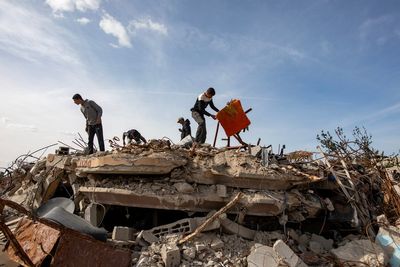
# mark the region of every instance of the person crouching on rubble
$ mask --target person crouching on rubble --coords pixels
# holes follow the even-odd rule
[[[96,135],[98,140],[99,146],[100,151],[105,151],[103,135],[102,120],[101,121],[102,113],[102,108],[97,104],[93,101],[88,99],[84,100],[80,94],[75,94],[72,98],[75,104],[81,105],[80,109],[86,119],[86,127],[85,129],[88,134],[88,154],[93,154],[93,145],[94,135]]]
[[[196,133],[195,141],[193,147],[197,144],[201,144],[205,143],[207,134],[206,127],[206,123],[204,115],[211,117],[215,120],[216,116],[211,114],[205,110],[209,104],[215,112],[219,112],[219,109],[215,107],[212,98],[215,94],[214,88],[210,87],[203,93],[198,96],[195,103],[193,108],[191,110],[193,119],[198,123],[198,127]]]
[[[142,140],[145,145],[147,142],[145,138],[136,130],[134,129],[132,129],[128,131],[123,133],[123,144],[125,147],[125,139],[127,136],[128,142],[128,144],[131,144],[133,139],[136,143],[137,144],[141,144]]]
[[[180,117],[177,122],[178,124],[179,122],[182,126],[182,128],[178,130],[181,132],[181,140],[185,138],[187,136],[191,136],[191,128],[189,119],[186,119],[186,120],[182,117]]]

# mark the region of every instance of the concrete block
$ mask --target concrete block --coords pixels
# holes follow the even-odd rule
[[[163,261],[165,265],[165,267],[178,267],[180,263],[181,259],[180,258],[180,251],[176,244],[164,244],[161,249],[161,256]]]
[[[279,265],[279,259],[277,255],[274,251],[272,247],[267,246],[257,243],[251,248],[252,249],[248,257],[247,255],[247,266],[250,267],[258,267],[263,266],[274,267],[278,267]]]
[[[256,147],[251,147],[250,151],[251,155],[255,156],[256,157],[260,157],[262,149],[262,147],[260,146],[254,146]]]
[[[47,159],[45,158],[38,160],[32,168],[31,168],[30,172],[32,176],[35,176],[36,175],[42,170],[46,167],[46,163]]]
[[[165,236],[169,234],[185,234],[193,232],[196,228],[197,226],[196,219],[188,218],[189,219],[185,219],[179,220],[173,223],[156,227],[153,228],[149,230],[148,231],[158,238]]]
[[[321,236],[314,234],[312,234],[311,239],[311,241],[313,241],[317,242],[321,245],[324,250],[328,251],[332,249],[334,241],[331,239],[327,239]],[[314,252],[318,254],[318,253],[314,251]]]
[[[213,240],[210,245],[212,246],[210,247],[214,250],[217,250],[223,248],[224,246],[224,242],[218,238],[217,238],[213,239]]]
[[[115,226],[112,233],[112,238],[113,240],[126,241],[132,240],[134,229],[132,228],[119,226]]]
[[[197,252],[200,252],[204,250],[205,248],[206,250],[206,245],[203,243],[197,242],[196,244],[195,242],[195,247]]]
[[[193,261],[191,260],[195,259],[196,255],[196,249],[192,247],[187,247],[189,248],[184,249],[182,253],[184,258],[189,261]]]
[[[216,191],[218,196],[223,198],[227,197],[227,187],[224,185],[216,185]]]
[[[323,247],[319,242],[315,241],[310,241],[309,244],[309,249],[313,252],[317,254],[320,254],[324,252],[324,248]]]
[[[307,267],[307,266],[293,251],[290,247],[286,245],[284,241],[280,240],[277,240],[274,244],[273,249],[277,254],[280,258],[281,257],[284,262],[290,266],[288,267]]]
[[[143,231],[142,233],[142,237],[146,242],[150,243],[154,243],[159,241],[159,237],[158,239],[154,234],[149,231]]]

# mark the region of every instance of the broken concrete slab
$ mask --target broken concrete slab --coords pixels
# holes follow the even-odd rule
[[[273,246],[273,249],[276,253],[285,263],[289,265],[289,267],[307,267],[307,266],[293,251],[283,240],[277,240]]]
[[[146,242],[150,243],[154,243],[159,241],[159,238],[154,235],[151,231],[142,231],[141,235],[140,235]]]
[[[66,170],[70,170],[73,166],[72,165],[72,156],[51,154],[49,154],[47,155],[46,166],[47,170],[50,170],[52,168],[57,168]]]
[[[224,214],[219,217],[219,220],[224,231],[225,231],[231,234],[235,234],[244,238],[251,240],[253,240],[255,236],[256,232],[256,231],[247,228],[241,225],[234,222],[227,218],[226,214]]]
[[[272,247],[267,246],[257,243],[251,248],[251,250],[249,256],[247,256],[247,266],[250,267],[258,267],[263,266],[274,267],[278,267],[280,261],[278,256],[275,252]]]
[[[143,155],[123,154],[125,153],[111,154],[101,156],[83,157],[78,160],[76,170],[78,176],[85,176],[90,173],[97,174],[131,174],[152,175],[168,174],[175,168],[185,165],[187,163],[187,159],[177,154],[175,154],[170,151],[166,151],[162,152],[154,152]]]
[[[229,197],[222,199],[218,195],[207,192],[195,192],[191,194],[184,194],[178,195],[172,191],[171,193],[165,192],[165,193],[139,189],[132,190],[98,187],[88,187],[82,186],[78,191],[91,201],[103,204],[124,206],[133,207],[150,208],[176,210],[209,212],[213,210],[217,210],[226,205],[229,201]],[[286,204],[284,193],[278,192],[252,192],[244,195],[242,199],[238,202],[238,206],[246,206],[246,215],[269,216],[280,215],[287,206],[289,212],[303,206],[299,196],[295,194],[287,193]],[[235,213],[239,213],[238,209],[233,209],[228,212]],[[234,196],[235,192],[231,192],[230,196]]]
[[[358,261],[368,265],[369,266],[385,266],[387,262],[387,259],[383,250],[380,246],[373,243],[369,240],[364,239],[358,240],[351,241],[343,246],[337,248],[330,251],[338,260],[343,261]]]

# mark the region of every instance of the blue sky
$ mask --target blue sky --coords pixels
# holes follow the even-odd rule
[[[238,1],[232,0],[206,1],[182,0],[178,1],[94,0],[21,0],[17,1],[3,0],[0,4],[0,94],[2,101],[0,108],[0,166],[5,165],[19,155],[53,143],[59,140],[71,144],[78,132],[84,133],[84,118],[71,98],[75,92],[95,101],[104,108],[103,124],[106,139],[135,127],[147,138],[160,138],[166,136],[177,142],[179,137],[177,118],[182,116],[191,118],[193,133],[197,129],[189,110],[193,106],[196,96],[210,86],[216,88],[215,105],[221,108],[232,98],[240,99],[245,109],[254,108],[249,117],[252,122],[249,132],[242,135],[246,142],[256,143],[259,136],[265,145],[272,144],[276,151],[279,144],[286,144],[288,150],[304,149],[314,151],[317,144],[316,135],[322,130],[333,130],[338,126],[343,126],[350,136],[353,126],[364,126],[373,136],[375,147],[388,153],[397,152],[399,147],[400,117],[400,1],[392,1],[310,1]],[[212,143],[216,122],[209,118],[207,142]]]

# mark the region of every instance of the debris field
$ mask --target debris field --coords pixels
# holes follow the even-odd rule
[[[216,148],[206,144],[198,147],[192,157],[189,149],[160,138],[142,145],[114,146],[112,151],[100,152],[90,155],[61,149],[42,158],[21,157],[1,174],[1,238],[8,257],[24,266],[264,266],[400,266],[400,220],[400,189],[393,171],[399,164],[394,158],[384,157],[365,146],[353,151],[347,146],[332,148],[325,145],[316,152],[299,151],[274,155],[268,147],[250,146]]]

